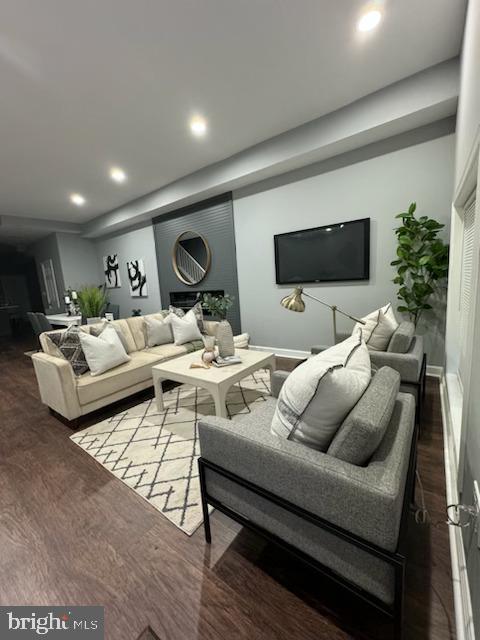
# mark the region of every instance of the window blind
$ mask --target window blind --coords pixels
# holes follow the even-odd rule
[[[475,194],[468,200],[464,210],[463,231],[462,273],[461,283],[460,304],[462,347],[460,373],[461,377],[466,349],[466,341],[468,325],[472,296],[472,285],[473,255],[475,224],[475,219],[476,203]]]

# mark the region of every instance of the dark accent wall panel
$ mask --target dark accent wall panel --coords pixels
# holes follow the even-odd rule
[[[235,302],[227,317],[235,333],[241,333],[240,318],[240,304],[238,288],[232,193],[228,193],[217,197],[194,204],[153,219],[162,306],[168,308],[170,292],[193,291],[223,290],[235,297]],[[209,244],[212,256],[210,270],[201,283],[191,286],[186,285],[176,277],[172,263],[172,252],[177,237],[185,231],[194,231],[204,236]]]

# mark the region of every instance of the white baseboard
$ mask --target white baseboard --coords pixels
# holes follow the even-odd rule
[[[449,526],[449,533],[455,615],[457,640],[475,640],[471,599],[462,534],[460,527]],[[459,500],[457,482],[457,459],[455,449],[452,418],[447,385],[443,375],[440,381],[440,389],[443,429],[444,441],[444,451],[447,504],[456,504]]]
[[[444,368],[441,366],[431,365],[427,365],[426,371],[426,375],[438,378],[443,379],[444,375]]]
[[[250,348],[256,350],[269,352],[273,352],[276,356],[288,358],[304,359],[310,356],[310,352],[308,351],[295,350],[273,347],[269,347],[254,345],[250,345]]]

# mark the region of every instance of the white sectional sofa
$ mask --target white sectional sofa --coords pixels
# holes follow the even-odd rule
[[[152,386],[152,366],[195,350],[204,348],[201,340],[177,346],[173,342],[149,348],[146,344],[144,328],[144,316],[140,316],[112,321],[123,332],[130,361],[95,377],[88,372],[78,377],[74,375],[71,365],[47,336],[53,331],[40,334],[40,341],[43,351],[33,354],[32,358],[42,402],[55,412],[70,421],[119,400]],[[235,348],[248,348],[248,334],[235,337]],[[205,330],[208,335],[215,335],[218,323],[214,321],[204,321]],[[85,325],[80,328],[88,333],[94,325]],[[151,314],[158,318],[161,314]],[[168,312],[161,312],[162,317]]]

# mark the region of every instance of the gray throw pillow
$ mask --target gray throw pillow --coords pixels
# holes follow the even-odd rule
[[[402,321],[392,336],[388,345],[387,351],[393,353],[406,354],[410,348],[415,332],[415,326],[413,322],[407,321]]]
[[[343,422],[332,441],[327,451],[329,455],[358,466],[365,465],[379,446],[385,434],[392,415],[400,384],[400,376],[398,372],[386,366],[379,369],[373,377],[366,391]]]
[[[173,334],[171,325],[162,320],[149,316],[144,316],[144,322],[145,334],[147,347],[152,347],[163,344],[174,343]]]
[[[79,335],[81,330],[78,326],[70,326],[67,330],[54,333],[49,333],[47,336],[60,351],[65,359],[69,362],[75,375],[79,376],[89,371],[89,367],[82,348]]]

